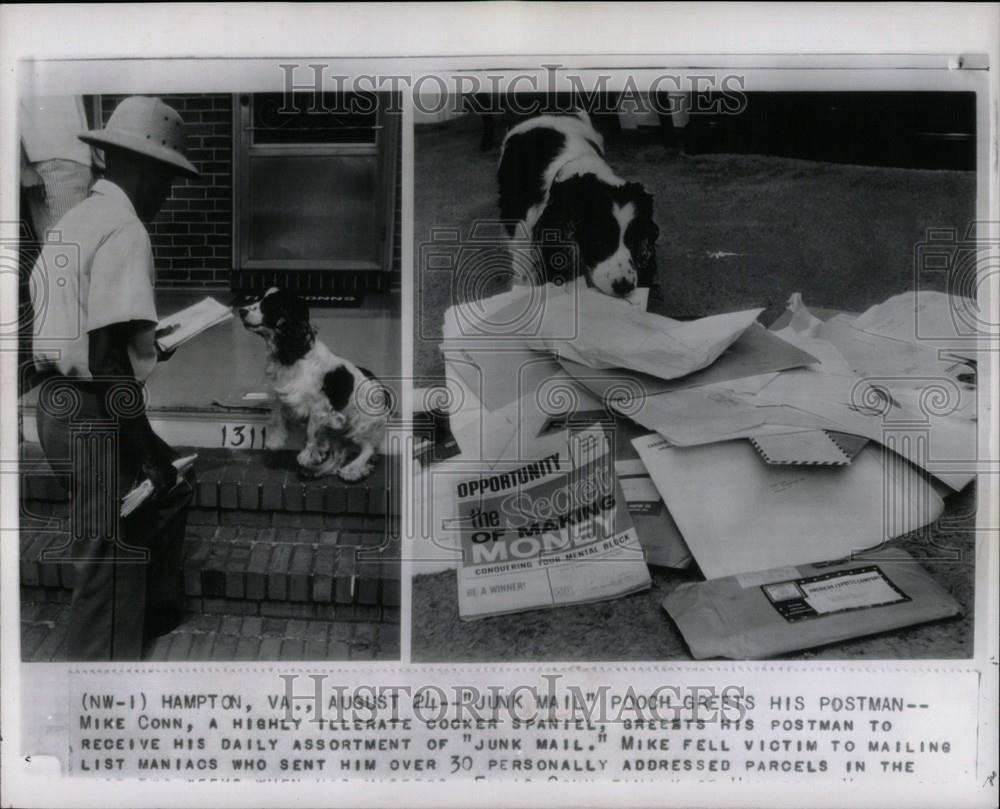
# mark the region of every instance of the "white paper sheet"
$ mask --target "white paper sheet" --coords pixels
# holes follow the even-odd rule
[[[858,328],[855,319],[839,315],[817,326],[815,336],[834,345],[855,373],[862,376],[899,378],[904,377],[931,377],[945,374],[950,366],[955,364],[953,359],[939,359],[938,350],[929,345],[871,334]]]
[[[507,344],[556,353],[561,357],[594,368],[627,368],[665,379],[671,379],[695,372],[710,365],[755,322],[762,308],[713,316],[689,322],[680,322],[645,312],[644,308],[628,300],[620,300],[578,285],[562,291],[550,285],[542,288],[520,287],[489,299],[450,308],[445,316],[445,348],[458,347],[451,340],[467,341],[489,339],[499,346]]]
[[[799,429],[839,429],[837,425],[819,416],[769,401],[756,405],[753,394],[763,386],[771,382],[777,375],[767,375],[632,399],[632,387],[620,384],[616,393],[607,379],[590,380],[582,376],[579,380],[600,399],[608,398],[608,406],[646,428],[658,432],[677,446],[690,446],[739,437],[769,433],[785,433]]]
[[[470,389],[474,390],[486,410],[495,411],[526,395],[534,392],[546,380],[554,376],[565,377],[559,363],[549,355],[528,349],[502,345],[496,346],[477,346],[473,345],[451,348],[447,342],[442,345],[442,351],[445,361]]]
[[[161,320],[157,325],[157,330],[172,329],[169,333],[156,339],[161,350],[168,351],[177,348],[207,329],[233,318],[233,310],[213,298],[207,297],[197,303]]]
[[[853,324],[855,328],[874,335],[923,345],[955,348],[955,343],[971,342],[976,324],[988,322],[988,318],[983,316],[974,300],[965,297],[929,290],[904,292],[870,308],[860,315]]]
[[[475,458],[484,458],[482,444],[484,407],[479,400],[476,392],[481,386],[477,384],[467,384],[465,376],[457,372],[457,364],[445,362],[446,385],[451,395],[448,409],[452,433],[462,453]],[[466,370],[466,375],[471,372],[478,372],[478,367]]]
[[[944,503],[918,472],[896,456],[889,455],[884,469],[882,452],[867,446],[849,467],[783,467],[766,465],[747,441],[734,441],[677,449],[655,435],[634,439],[634,444],[701,570],[708,579],[778,567],[836,559],[873,546],[938,519]]]
[[[568,297],[557,299],[547,308],[538,337],[528,341],[528,346],[551,350],[563,357],[594,368],[628,368],[665,379],[680,377],[708,366],[752,324],[763,310],[757,309],[714,316],[680,324],[657,315],[636,311],[630,312],[627,320],[621,316],[620,307],[599,293],[588,290],[575,299]],[[568,340],[559,335],[569,330],[562,325],[578,317],[579,328],[575,338]]]
[[[573,376],[598,381],[605,377],[612,383],[628,378],[630,386],[648,395],[652,395],[701,386],[730,383],[736,388],[739,380],[762,376],[818,362],[817,358],[766,330],[760,324],[754,323],[713,363],[700,371],[670,380],[621,368],[607,369],[592,368],[560,357],[560,365]]]
[[[520,381],[512,381],[508,388],[519,396],[492,410],[479,400],[480,391],[496,390],[495,381],[486,382],[486,377],[490,374],[491,362],[487,357],[485,370],[472,363],[446,358],[446,374],[449,382],[459,393],[456,399],[458,418],[452,417],[452,432],[464,454],[490,461],[530,458],[535,453],[534,446],[546,424],[552,417],[578,411],[602,410],[601,400],[573,382],[554,360],[537,355],[541,363],[526,367]]]

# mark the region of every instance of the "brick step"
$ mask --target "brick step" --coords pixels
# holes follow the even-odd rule
[[[370,620],[352,622],[208,613],[188,614],[180,627],[148,644],[144,657],[146,661],[321,660],[360,661],[398,660],[400,655],[399,623],[380,623]],[[21,603],[22,660],[36,662],[57,662],[65,659],[65,642],[69,609],[63,604]]]
[[[388,517],[379,515],[344,513],[228,510],[200,508],[196,506],[189,512],[188,525],[219,526],[238,528],[271,528],[281,531],[301,529],[350,531],[366,533],[375,533],[383,531]],[[21,498],[21,527],[26,530],[68,530],[63,526],[70,515],[67,501],[40,500]]]
[[[351,604],[331,604],[290,602],[254,601],[239,599],[185,597],[184,608],[189,614],[236,615],[248,617],[276,618],[343,622],[347,623],[364,622],[378,622],[392,624],[400,624],[400,610],[399,606]],[[65,606],[70,603],[72,591],[63,587],[21,586],[20,597],[23,603],[38,607],[49,605]]]
[[[293,617],[327,617],[339,606],[399,608],[401,567],[399,544],[376,532],[260,528],[190,525],[185,541],[184,596],[206,602],[227,601],[231,612],[266,615],[277,608],[273,604],[301,605],[281,613]],[[20,568],[22,591],[27,599],[36,590],[72,589],[74,582],[74,568],[66,559],[68,536],[65,532],[22,530],[20,536]],[[42,601],[51,600],[51,594],[34,594]]]
[[[381,456],[377,458],[372,473],[363,481],[350,484],[337,478],[305,479],[300,476],[293,451],[251,452],[225,449],[197,449],[180,447],[176,449],[182,456],[198,452],[195,468],[198,484],[193,505],[193,521],[202,523],[253,525],[257,527],[289,527],[316,528],[331,527],[336,518],[347,515],[372,526],[393,512],[398,486],[398,465]],[[66,502],[65,490],[47,465],[39,445],[25,442],[21,449],[22,516],[27,519],[43,519],[59,512],[52,507]]]

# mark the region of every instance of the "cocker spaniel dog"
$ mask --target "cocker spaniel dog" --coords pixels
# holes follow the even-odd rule
[[[266,374],[275,398],[266,440],[267,449],[278,449],[286,445],[289,423],[305,423],[306,444],[296,457],[303,476],[314,477],[337,475],[345,481],[358,481],[371,473],[373,457],[381,448],[389,415],[390,396],[383,384],[369,371],[333,354],[316,336],[305,301],[288,291],[271,288],[257,301],[238,309],[243,324],[248,330],[264,337],[268,347]]]
[[[500,217],[506,222],[508,235],[531,239],[540,249],[536,277],[521,279],[533,283],[569,281],[582,276],[589,285],[608,295],[626,296],[636,288],[656,286],[655,243],[660,232],[653,220],[653,198],[640,183],[628,182],[618,177],[604,160],[603,138],[593,127],[585,111],[567,115],[544,115],[526,120],[510,130],[504,141],[498,171]]]

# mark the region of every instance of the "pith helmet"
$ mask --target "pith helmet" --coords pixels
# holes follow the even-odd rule
[[[121,101],[112,114],[104,129],[92,130],[79,135],[79,140],[101,147],[111,146],[126,149],[168,164],[175,168],[178,174],[190,177],[199,177],[199,172],[184,155],[184,123],[179,113],[158,98],[139,96],[131,96]]]

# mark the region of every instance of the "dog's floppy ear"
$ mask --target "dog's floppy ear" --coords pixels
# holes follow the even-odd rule
[[[626,199],[634,203],[636,207],[635,223],[638,230],[639,237],[655,243],[659,235],[659,229],[653,220],[653,197],[640,183],[628,182],[624,187]]]
[[[625,235],[625,242],[632,254],[636,266],[638,286],[655,288],[658,284],[655,243],[659,236],[660,231],[653,219],[653,198],[640,183],[630,182],[624,186],[626,198],[636,206],[636,215],[629,225]]]
[[[581,186],[581,178],[574,177],[567,180],[554,182],[550,189],[548,201],[544,210],[533,229],[533,242],[538,253],[538,260],[542,283],[567,282],[576,278],[581,273],[581,262],[576,237],[584,221],[583,201],[587,198]]]
[[[281,365],[290,365],[303,357],[313,345],[315,338],[315,329],[310,325],[308,305],[299,297],[291,293],[281,292],[279,301],[274,301],[278,306],[274,313],[275,319],[274,334],[275,356]]]
[[[284,290],[276,294],[278,306],[277,312],[278,322],[284,319],[302,322],[308,324],[310,319],[310,315],[308,306],[304,300],[293,293]]]
[[[292,319],[308,323],[310,318],[308,306],[305,301],[290,291],[272,288],[258,301],[267,326],[275,329],[282,320]]]

